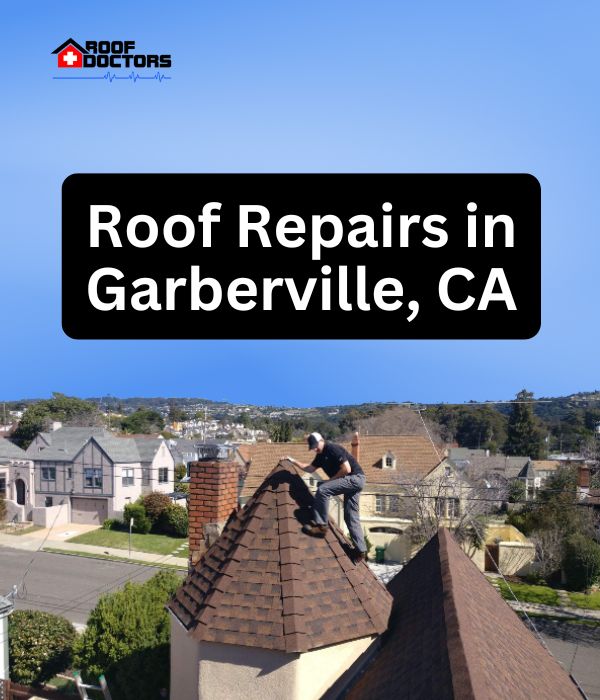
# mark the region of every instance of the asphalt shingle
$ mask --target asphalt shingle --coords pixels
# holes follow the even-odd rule
[[[331,523],[325,539],[313,538],[302,533],[301,528],[312,516],[313,498],[296,468],[288,462],[283,462],[268,475],[244,509],[231,517],[220,537],[193,570],[170,604],[170,609],[195,639],[294,652],[300,652],[381,633],[386,629],[391,605],[391,596],[363,562],[355,564],[349,558],[349,547],[342,533]]]

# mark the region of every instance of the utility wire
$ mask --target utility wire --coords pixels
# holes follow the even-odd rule
[[[531,629],[547,652],[557,661],[547,645],[541,634],[529,616],[504,575],[495,559],[492,555],[487,543],[479,535],[479,528],[468,511],[465,515],[474,531],[478,536],[486,551],[490,560],[492,561],[497,572],[502,579],[508,590],[516,602],[522,614],[527,620]],[[430,435],[422,416],[421,412],[419,412],[423,425],[434,449],[437,454],[437,450]],[[572,673],[569,673],[583,696],[586,697],[580,685],[575,678]]]

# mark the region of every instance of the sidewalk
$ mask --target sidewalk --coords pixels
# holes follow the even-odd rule
[[[600,610],[585,609],[572,606],[558,607],[543,604],[539,604],[520,602],[518,603],[513,600],[505,600],[515,611],[519,612],[523,610],[527,613],[548,615],[568,619],[577,619],[600,620]]]
[[[52,529],[41,529],[30,534],[16,535],[0,533],[0,548],[5,547],[30,551],[37,551],[43,543],[42,550],[48,549],[60,550],[65,553],[71,552],[74,554],[94,556],[105,559],[111,558],[149,564],[159,564],[165,566],[176,566],[187,570],[188,562],[187,557],[149,553],[131,550],[131,558],[127,549],[105,547],[67,542],[65,540],[88,531],[97,529],[97,526],[70,525]]]

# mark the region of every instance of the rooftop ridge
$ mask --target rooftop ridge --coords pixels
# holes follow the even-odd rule
[[[352,564],[344,536],[332,522],[324,538],[313,538],[302,533],[301,526],[312,517],[313,498],[301,476],[301,470],[282,459],[264,480],[244,508],[231,516],[221,535],[193,569],[168,607],[196,640],[253,646],[295,653],[378,634],[386,630],[392,597],[363,562]]]

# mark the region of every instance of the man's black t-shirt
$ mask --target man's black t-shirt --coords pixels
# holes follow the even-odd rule
[[[315,467],[322,468],[329,478],[333,477],[339,470],[343,462],[348,461],[351,468],[351,475],[364,474],[362,469],[354,457],[341,446],[337,444],[326,442],[322,452],[316,456],[312,463]]]

